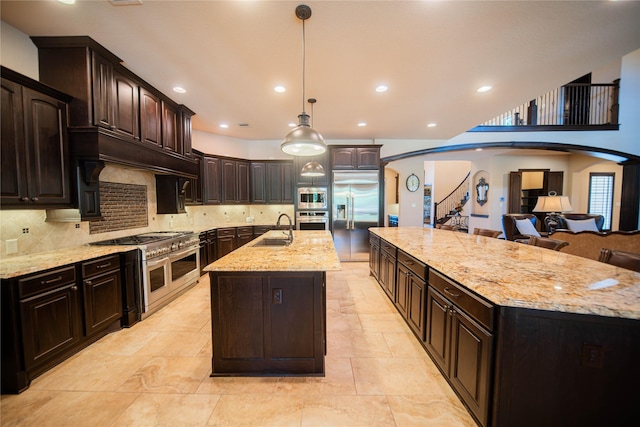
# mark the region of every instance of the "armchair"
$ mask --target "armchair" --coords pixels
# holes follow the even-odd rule
[[[529,219],[537,230],[539,230],[538,221],[536,216],[532,214],[506,214],[502,216],[502,222],[504,235],[505,239],[513,241],[518,240],[525,240],[529,238],[529,236],[526,236],[520,233],[516,226],[516,220],[525,219]]]

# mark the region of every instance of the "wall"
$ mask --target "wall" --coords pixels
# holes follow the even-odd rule
[[[0,20],[0,53],[1,55],[0,62],[3,66],[25,75],[35,80],[39,80],[38,54],[37,49],[28,36],[20,31]]]

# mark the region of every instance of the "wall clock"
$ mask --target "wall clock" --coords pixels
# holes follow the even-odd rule
[[[407,179],[406,181],[406,185],[407,189],[411,192],[414,192],[418,190],[420,183],[419,178],[415,174],[411,174]]]

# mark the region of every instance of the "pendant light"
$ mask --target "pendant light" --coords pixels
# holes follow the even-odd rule
[[[287,154],[297,156],[314,156],[324,153],[327,149],[326,144],[321,134],[309,126],[309,115],[304,111],[305,103],[305,22],[311,15],[311,10],[309,6],[305,5],[298,5],[295,10],[295,14],[302,22],[303,59],[302,64],[302,113],[298,115],[299,123],[297,127],[287,134],[281,145],[281,150]]]
[[[325,176],[325,171],[322,165],[315,161],[309,161],[302,167],[301,172],[301,176],[312,177],[316,177]],[[317,101],[314,97],[307,100],[311,105],[311,118],[312,122],[311,123],[313,127],[313,106]]]

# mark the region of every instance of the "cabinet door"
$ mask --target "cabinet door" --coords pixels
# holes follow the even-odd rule
[[[85,332],[88,337],[96,332],[104,329],[122,317],[121,279],[119,269],[106,274],[89,278],[83,281],[84,291],[85,327]]]
[[[72,347],[80,341],[81,333],[79,306],[79,296],[76,284],[72,284],[52,292],[26,299],[20,301],[20,308],[23,332],[25,365],[26,371],[45,363],[57,355]]]
[[[422,340],[424,340],[425,322],[426,289],[426,282],[422,280],[417,276],[412,273],[409,275],[408,292],[407,301],[408,299],[406,319],[409,325],[416,335]]]
[[[27,167],[29,178],[29,191],[30,203],[45,205],[70,205],[70,196],[69,173],[66,127],[66,104],[51,97],[40,93],[34,90],[23,87],[23,101],[25,128],[25,140],[30,161]]]
[[[455,312],[452,317],[451,334],[451,353],[449,378],[453,386],[460,394],[467,405],[485,426],[488,414],[490,364],[491,358],[492,336],[467,316],[456,308]]]
[[[400,313],[406,320],[408,312],[409,288],[410,284],[411,272],[403,264],[399,263],[397,264],[396,287],[396,293],[395,304],[397,309]]]
[[[24,204],[28,202],[26,151],[24,136],[22,101],[22,86],[5,79],[1,79],[1,117],[0,121],[1,129],[1,182],[0,180],[2,205],[13,205]]]
[[[282,193],[281,204],[290,204],[294,203],[295,199],[294,176],[294,167],[292,162],[284,162],[282,164],[281,184],[282,188]]]
[[[180,153],[181,151],[178,142],[178,115],[177,106],[165,101],[162,101],[162,145],[165,150],[175,153]]]
[[[140,88],[140,123],[141,141],[161,148],[162,145],[161,121],[162,111],[161,101],[159,97],[153,93],[143,88]]]
[[[109,128],[113,127],[113,106],[112,104],[114,96],[113,75],[113,65],[101,56],[92,51],[92,73],[93,125]]]
[[[235,203],[237,195],[236,192],[237,187],[236,180],[237,162],[233,160],[221,159],[222,179],[222,203]]]
[[[450,351],[449,347],[450,333],[450,316],[449,312],[451,303],[432,288],[428,286],[427,297],[427,312],[426,323],[425,346],[435,362],[443,372],[448,373],[449,367]]]
[[[338,148],[331,148],[331,159],[332,169],[352,169],[356,168],[357,163],[356,158],[356,149],[349,147],[342,147]]]
[[[179,127],[178,136],[180,141],[179,145],[182,149],[181,154],[188,156],[192,156],[192,117],[194,114],[193,112],[183,105],[179,105]]]
[[[251,185],[251,203],[260,204],[267,203],[267,196],[266,192],[267,186],[267,181],[266,164],[263,162],[251,162],[251,169],[250,173]]]
[[[203,183],[204,204],[220,204],[222,200],[221,195],[221,176],[220,159],[209,157],[203,157]]]
[[[235,250],[236,246],[236,240],[235,236],[218,236],[216,240],[217,257],[220,258]]]
[[[201,174],[203,157],[198,155],[192,157],[196,160],[199,177],[189,179],[190,183],[186,188],[185,199],[185,204],[190,205],[203,204],[202,189],[202,179],[201,181],[202,173]]]
[[[238,161],[236,166],[237,170],[236,178],[237,188],[237,196],[235,202],[245,204],[250,204],[250,163],[243,161]]]
[[[522,176],[522,172],[510,172],[509,177],[509,185],[508,192],[509,196],[508,207],[508,213],[521,213],[521,196]]]
[[[395,275],[396,271],[396,259],[390,255],[383,251],[381,252],[380,269],[380,281],[383,288],[391,300],[391,301],[395,303],[396,297],[396,279]]]
[[[131,138],[138,140],[140,139],[139,122],[139,88],[137,83],[118,72],[114,70],[113,76],[114,88],[114,105],[113,128],[115,131]]]
[[[370,251],[369,262],[370,272],[373,277],[379,280],[380,262],[380,246],[377,244],[370,244]]]
[[[379,147],[369,147],[361,148],[359,147],[355,149],[356,151],[356,167],[359,169],[380,169],[380,151]]]

